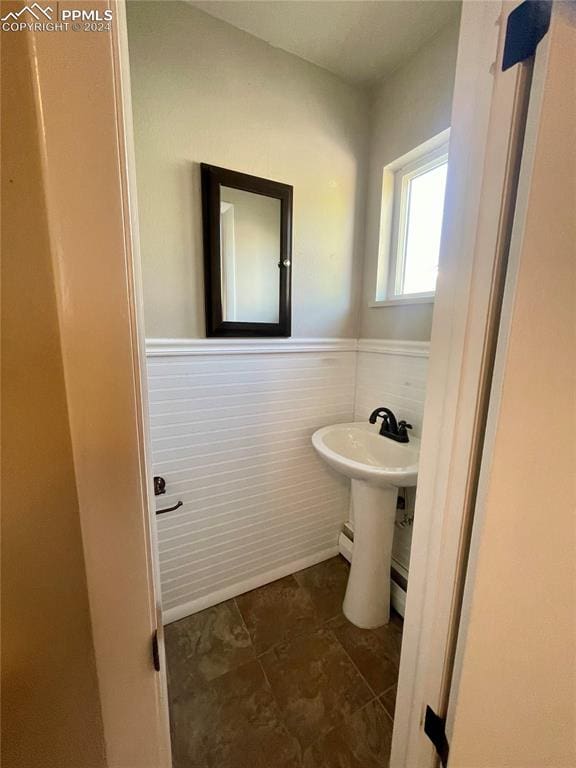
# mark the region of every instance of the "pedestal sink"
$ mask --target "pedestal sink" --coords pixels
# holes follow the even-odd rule
[[[398,488],[416,486],[420,441],[412,436],[408,443],[399,443],[378,433],[380,426],[359,422],[323,427],[312,435],[312,443],[319,455],[333,468],[351,479],[352,502],[354,514],[354,552],[343,607],[344,614],[354,624],[363,628],[374,628],[388,623],[390,611],[390,569]]]

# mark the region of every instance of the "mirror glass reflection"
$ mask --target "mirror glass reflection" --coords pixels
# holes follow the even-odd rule
[[[221,284],[223,321],[261,323],[279,323],[279,268],[281,253],[281,203],[279,199],[220,185],[220,240]]]

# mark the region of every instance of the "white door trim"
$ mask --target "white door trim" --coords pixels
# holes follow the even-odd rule
[[[119,161],[123,193],[123,210],[125,221],[130,223],[125,228],[127,260],[131,278],[128,287],[128,298],[132,313],[135,333],[134,344],[134,367],[138,384],[137,389],[140,406],[140,449],[143,479],[146,486],[146,511],[149,548],[148,557],[152,580],[150,588],[154,603],[160,667],[158,684],[159,692],[158,711],[159,727],[161,731],[161,758],[163,762],[159,768],[170,768],[172,764],[167,677],[167,667],[165,653],[160,574],[156,520],[156,505],[152,472],[152,454],[146,360],[146,345],[142,270],[136,177],[136,166],[126,6],[125,2],[117,2],[115,33],[112,40],[112,46],[116,76],[115,80],[117,113],[121,129],[119,133],[120,154]]]
[[[499,69],[507,15],[516,3],[464,3],[462,14],[454,94],[446,205],[442,240],[440,276],[436,296],[412,549],[411,566],[390,768],[434,767],[438,759],[422,728],[426,704],[441,711],[449,682],[453,633],[459,628],[459,590],[467,556],[467,535],[471,518],[474,492],[474,468],[478,465],[477,442],[484,397],[487,354],[494,328],[493,310],[497,294],[503,220],[516,147],[516,120],[523,78],[517,66],[503,74]]]
[[[133,188],[125,161],[130,155],[129,131],[123,119],[129,119],[124,8],[120,2],[113,5],[113,32],[31,32],[31,41],[51,250],[54,266],[63,363],[95,657],[107,764],[111,768],[169,768],[171,764],[165,665],[159,675],[153,668],[152,635],[158,627],[158,597],[154,566],[147,431],[148,408],[145,378],[142,374],[145,358],[137,236],[133,216]]]
[[[140,449],[143,479],[146,485],[146,515],[148,524],[149,562],[152,577],[151,590],[154,599],[156,627],[160,668],[158,677],[159,689],[158,716],[162,737],[161,750],[162,768],[169,768],[172,764],[167,681],[167,667],[165,655],[157,533],[155,512],[156,506],[152,474],[152,453],[150,431],[150,413],[147,382],[143,287],[136,179],[136,167],[126,7],[125,2],[118,2],[112,44],[116,76],[115,80],[117,112],[120,127],[119,135],[120,153],[119,162],[123,193],[123,211],[125,219],[129,224],[125,229],[127,260],[131,278],[128,287],[128,297],[132,312],[135,332],[134,345],[134,367],[138,384],[138,393],[140,404]]]

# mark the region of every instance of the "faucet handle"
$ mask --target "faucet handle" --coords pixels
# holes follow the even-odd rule
[[[406,420],[400,420],[398,424],[398,428],[399,434],[407,434],[406,430],[409,429],[413,429],[413,426],[405,421]]]

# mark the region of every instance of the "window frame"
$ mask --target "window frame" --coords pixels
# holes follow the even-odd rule
[[[404,278],[404,265],[408,216],[409,187],[412,180],[418,176],[439,166],[449,160],[449,128],[383,168],[382,191],[380,217],[380,233],[374,301],[370,303],[369,307],[382,307],[406,304],[431,303],[434,301],[436,291],[413,293],[398,293]]]

